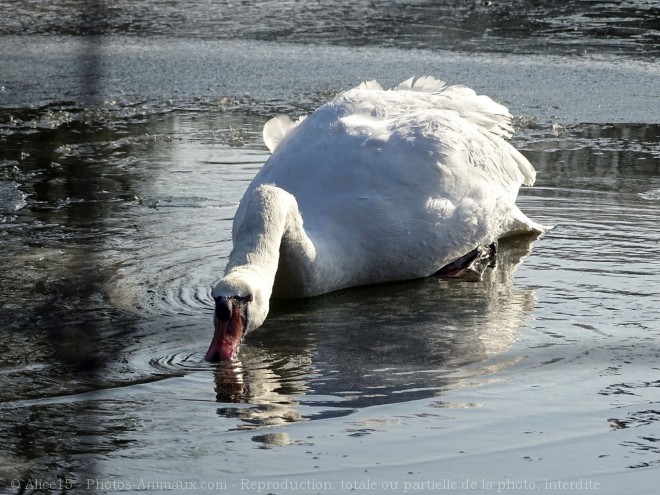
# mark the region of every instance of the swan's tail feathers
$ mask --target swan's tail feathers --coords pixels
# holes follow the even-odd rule
[[[536,172],[534,168],[527,158],[520,153],[516,148],[512,146],[507,143],[510,154],[514,161],[518,166],[519,169],[523,176],[522,184],[526,186],[532,186],[535,182],[536,176]]]
[[[555,227],[553,226],[544,226],[530,219],[515,205],[513,205],[509,216],[502,226],[502,232],[499,238],[501,239],[523,235],[533,235],[540,236]]]
[[[514,130],[511,122],[512,116],[506,107],[497,103],[487,96],[483,95],[477,95],[475,91],[463,85],[458,84],[450,85],[431,76],[424,76],[411,78],[399,84],[394,90],[399,91],[414,91],[432,94],[438,97],[433,103],[436,108],[456,111],[462,117],[478,125],[496,135],[508,138],[513,134]]]
[[[279,144],[289,132],[301,123],[306,117],[301,117],[297,120],[293,120],[289,117],[285,115],[280,115],[271,119],[264,125],[263,132],[263,139],[270,152],[273,153]]]

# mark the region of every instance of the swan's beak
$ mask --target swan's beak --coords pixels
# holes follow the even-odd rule
[[[213,339],[205,356],[205,360],[209,362],[225,361],[233,359],[237,355],[244,331],[244,322],[243,318],[235,305],[232,305],[231,317],[226,321],[222,321],[215,315],[214,320],[215,331]]]

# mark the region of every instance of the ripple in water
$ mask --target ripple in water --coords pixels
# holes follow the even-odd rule
[[[11,181],[0,181],[0,212],[14,212],[19,210],[26,206],[26,201],[27,195],[20,190],[18,183]]]
[[[195,316],[205,313],[211,314],[214,307],[214,303],[211,294],[211,285],[203,287],[176,287],[168,288],[164,294],[160,294],[154,291],[149,292],[150,300],[147,304],[155,311],[166,314],[173,314]]]
[[[178,352],[173,354],[159,357],[152,358],[149,363],[154,370],[168,374],[172,374],[172,372],[183,372],[206,371],[212,370],[214,366],[206,362],[202,353],[198,352]]]
[[[639,196],[643,199],[647,200],[652,201],[660,200],[660,188],[641,193],[639,193]]]

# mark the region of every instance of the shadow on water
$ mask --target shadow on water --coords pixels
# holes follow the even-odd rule
[[[434,278],[395,284],[352,289],[307,300],[277,303],[264,326],[248,337],[237,362],[218,365],[215,376],[217,400],[224,403],[236,402],[251,404],[252,408],[226,406],[218,414],[237,417],[254,426],[280,421],[293,421],[305,417],[313,419],[350,413],[354,409],[375,405],[433,397],[450,388],[483,380],[483,376],[512,365],[516,359],[502,357],[515,340],[535,304],[534,291],[518,289],[512,285],[513,273],[530,250],[530,239],[518,239],[502,242],[497,268],[487,270],[483,282],[446,281]],[[298,406],[316,406],[311,415],[299,411]]]
[[[4,386],[0,395],[2,403],[15,399],[22,378],[30,383],[32,372],[42,370],[41,393],[47,393],[48,388],[58,388],[58,381],[77,383],[95,389],[98,371],[103,365],[107,355],[97,345],[108,326],[109,316],[98,310],[104,282],[99,246],[108,212],[103,203],[96,201],[103,188],[102,169],[95,164],[93,157],[82,154],[64,163],[54,163],[52,159],[56,149],[64,144],[65,135],[79,134],[80,140],[90,139],[89,129],[83,124],[63,131],[56,126],[52,132],[36,132],[37,138],[12,143],[12,133],[5,134],[0,162],[18,178],[21,170],[13,164],[25,160],[33,170],[48,170],[43,175],[35,171],[34,193],[31,199],[36,235],[27,242],[27,251],[21,245],[14,251],[9,241],[7,256],[43,249],[57,252],[60,276],[56,279],[36,278],[31,289],[33,305],[27,321],[22,318],[23,294],[30,282],[21,280],[17,291],[9,290],[12,284],[3,279],[0,321],[9,342],[9,366],[3,364],[0,373],[12,376],[12,386]],[[27,413],[20,408],[3,410],[3,434],[0,478],[3,484],[10,479],[20,484],[19,491],[35,492],[32,480],[74,480],[94,477],[95,465],[89,456],[96,453],[99,440],[96,436],[97,415],[89,403],[54,405],[30,408]],[[99,47],[93,44],[86,44],[79,61],[83,68],[79,91],[82,96],[81,105],[87,108],[99,105],[96,98],[98,79],[101,73]],[[91,1],[85,13],[94,17],[103,15],[103,2]],[[63,214],[54,206],[54,196],[70,205]],[[31,464],[32,459],[43,459],[45,452],[50,460]],[[76,430],[74,435],[69,425],[75,417]],[[83,18],[80,23],[88,25],[88,19]],[[16,345],[21,339],[26,347]],[[21,265],[13,260],[12,266]]]

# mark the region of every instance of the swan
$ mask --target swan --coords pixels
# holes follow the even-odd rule
[[[496,240],[519,233],[541,234],[548,229],[525,216],[514,203],[521,185],[532,186],[536,173],[529,161],[506,140],[513,134],[512,117],[507,108],[463,85],[451,85],[429,76],[410,78],[389,91],[373,80],[341,93],[308,116],[294,120],[281,115],[266,122],[262,135],[271,155],[249,185],[236,210],[232,233],[233,247],[222,279],[214,287],[214,336],[205,357],[207,361],[230,360],[236,356],[243,337],[266,321],[271,297],[310,297],[354,286],[426,277],[438,273],[459,276],[471,271],[483,271],[483,259],[491,260]]]

